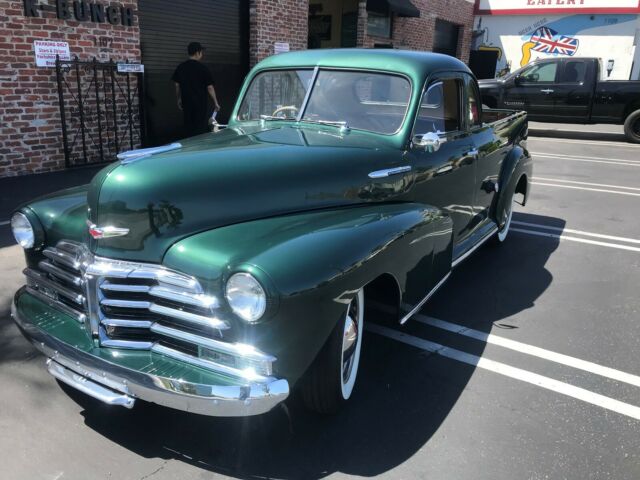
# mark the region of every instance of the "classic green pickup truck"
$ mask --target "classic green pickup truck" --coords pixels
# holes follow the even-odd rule
[[[249,73],[227,128],[164,147],[127,152],[95,176],[90,184],[37,199],[15,212],[11,222],[14,235],[26,254],[26,285],[16,293],[11,314],[24,335],[47,357],[48,370],[56,379],[108,404],[131,408],[138,399],[190,412],[215,416],[241,416],[265,413],[285,400],[295,387],[311,410],[333,413],[351,396],[358,372],[367,300],[386,303],[396,313],[399,324],[406,322],[447,279],[453,268],[489,239],[498,244],[507,238],[514,200],[526,203],[533,164],[526,147],[527,129],[526,113],[483,109],[477,82],[465,65],[452,57],[421,52],[340,49],[286,53],[263,60]]]

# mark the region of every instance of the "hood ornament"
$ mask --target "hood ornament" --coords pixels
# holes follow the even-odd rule
[[[120,228],[112,226],[99,227],[94,224],[89,220],[87,220],[87,224],[89,233],[93,239],[99,239],[115,237],[127,235],[129,232],[129,228]]]

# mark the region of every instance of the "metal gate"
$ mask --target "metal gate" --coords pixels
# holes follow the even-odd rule
[[[91,61],[67,60],[56,59],[56,73],[65,160],[66,167],[71,167],[115,161],[118,152],[140,147],[144,142],[144,109],[142,100],[144,82],[143,73],[119,73],[117,64],[112,61],[99,63],[95,58]]]

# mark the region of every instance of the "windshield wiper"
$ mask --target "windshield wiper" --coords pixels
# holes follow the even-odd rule
[[[265,121],[279,120],[282,121],[294,121],[297,119],[294,117],[281,117],[269,115],[260,115],[260,120]]]
[[[337,121],[323,120],[319,120],[307,119],[303,118],[301,121],[305,122],[314,123],[325,125],[335,126],[340,127],[341,130],[349,130],[350,128],[347,122],[345,121]]]

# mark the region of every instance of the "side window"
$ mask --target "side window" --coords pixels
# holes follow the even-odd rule
[[[467,102],[466,109],[466,117],[470,128],[478,126],[482,124],[480,116],[480,99],[478,90],[474,81],[469,77],[467,77],[465,82],[466,86],[466,98]]]
[[[422,98],[414,129],[414,135],[436,132],[444,133],[457,131],[461,129],[460,107],[461,103],[461,81],[454,79],[445,79],[432,84],[427,89]]]
[[[587,63],[583,61],[568,60],[570,61],[566,61],[565,65],[559,80],[560,83],[583,83],[585,80]]]
[[[535,65],[530,68],[525,70],[521,75],[524,83],[551,83],[555,81],[558,65],[557,63],[542,63],[544,64]]]

